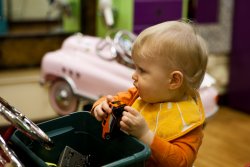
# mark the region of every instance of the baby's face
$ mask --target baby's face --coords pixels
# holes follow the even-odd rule
[[[133,75],[132,74],[132,78],[134,81],[134,86],[138,89],[140,97],[145,101],[151,103],[163,102],[168,100],[169,98],[169,80],[170,68],[169,70],[166,64],[165,66],[161,59],[148,58],[144,57],[137,56],[133,56],[133,60],[135,64],[136,68],[136,69]]]

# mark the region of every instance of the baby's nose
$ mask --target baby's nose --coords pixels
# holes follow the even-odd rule
[[[137,76],[136,72],[135,71],[132,75],[132,79],[135,81],[136,81],[138,77]]]

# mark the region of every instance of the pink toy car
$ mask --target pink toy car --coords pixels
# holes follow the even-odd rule
[[[79,102],[83,101],[87,101],[91,103],[104,95],[110,94],[114,94],[120,91],[125,90],[133,86],[131,76],[133,72],[133,64],[130,57],[131,48],[133,41],[136,37],[134,34],[126,31],[119,31],[113,35],[111,39],[111,35],[106,37],[105,39],[97,37],[83,35],[79,33],[71,36],[66,39],[60,49],[46,54],[42,59],[41,70],[41,84],[49,83],[49,98],[53,109],[60,115],[65,115],[78,110]],[[218,91],[213,87],[215,80],[211,77],[207,73],[200,89],[201,97],[203,101],[207,117],[213,115],[218,109],[217,101]]]

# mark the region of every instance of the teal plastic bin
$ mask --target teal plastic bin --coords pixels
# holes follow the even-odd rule
[[[17,130],[12,136],[11,139],[13,149],[25,166],[47,167],[46,161],[57,165],[61,154],[66,146],[69,146],[83,155],[90,155],[95,163],[90,166],[96,166],[115,167],[119,166],[138,167],[144,166],[146,160],[150,155],[150,150],[147,146],[136,139],[121,132],[119,135],[111,140],[104,140],[101,136],[101,122],[99,122],[87,112],[76,112],[66,116],[60,117],[37,125],[54,141],[55,145],[51,150],[47,150],[40,145],[37,141],[33,141]]]

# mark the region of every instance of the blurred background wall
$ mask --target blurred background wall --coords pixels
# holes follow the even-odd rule
[[[244,110],[250,111],[250,107],[241,107],[244,105],[238,100],[244,94],[249,91],[246,85],[249,83],[247,79],[237,81],[237,77],[249,69],[247,63],[249,64],[247,56],[249,52],[247,48],[247,34],[249,34],[244,27],[248,27],[248,22],[243,20],[249,20],[248,13],[246,7],[250,3],[246,0],[156,0],[112,0],[112,9],[115,21],[114,28],[126,29],[138,33],[145,28],[163,21],[180,19],[184,17],[193,21],[197,26],[197,30],[207,41],[210,53],[207,71],[217,80],[217,86],[221,94],[225,95],[224,102],[229,103]],[[74,33],[79,32],[86,34],[99,36],[103,37],[109,29],[104,23],[102,14],[98,4],[100,0],[0,0],[1,4],[0,35],[0,69],[7,69],[33,67],[39,67],[42,58],[45,53],[59,48],[65,38]],[[229,91],[230,93],[230,98],[227,97]],[[244,95],[244,99],[250,98]],[[248,74],[245,78],[250,78]]]

